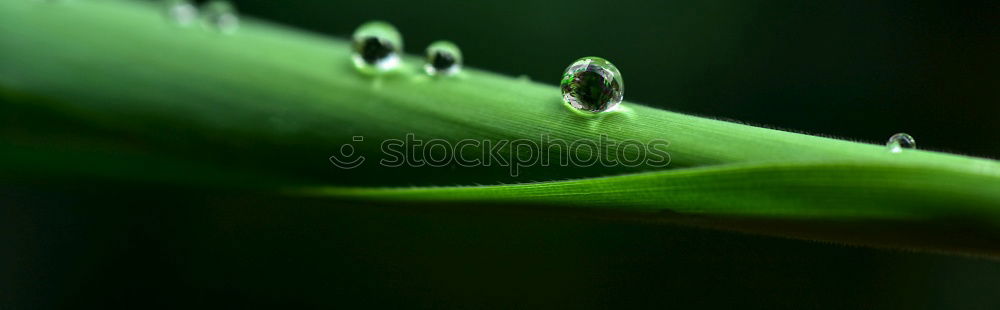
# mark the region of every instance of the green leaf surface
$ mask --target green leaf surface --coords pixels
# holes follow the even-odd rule
[[[2,134],[9,147],[64,147],[50,141],[98,140],[102,145],[168,157],[304,177],[317,181],[343,183],[343,173],[332,168],[326,159],[353,136],[362,134],[369,141],[404,137],[408,132],[420,137],[457,141],[461,139],[538,139],[542,134],[561,140],[597,139],[603,133],[613,140],[668,141],[672,168],[743,162],[838,161],[880,162],[945,168],[989,175],[1000,175],[1000,164],[994,161],[923,151],[890,154],[881,146],[804,135],[673,113],[626,102],[624,111],[589,117],[573,113],[562,104],[557,87],[469,69],[453,79],[432,79],[420,73],[421,59],[407,57],[404,67],[393,74],[375,77],[360,74],[351,66],[347,42],[282,28],[257,21],[244,21],[236,35],[221,35],[204,26],[178,27],[166,21],[160,8],[145,2],[115,1],[81,1],[62,3],[9,1],[2,4],[0,35],[0,82],[8,121]],[[517,181],[605,175],[651,168],[618,166],[609,168],[549,167],[533,169],[522,179],[504,178],[505,168],[486,178],[456,170],[444,184],[467,184],[471,181]],[[419,171],[397,177],[401,184],[419,183],[427,174]],[[378,143],[371,143],[362,154],[379,156]],[[560,74],[553,72],[553,84]]]
[[[203,25],[181,27],[168,22],[159,6],[139,1],[2,1],[0,5],[0,166],[5,181],[93,178],[277,191],[342,198],[399,201],[462,202],[571,206],[629,212],[665,211],[708,216],[803,220],[971,221],[993,233],[1000,219],[1000,163],[993,160],[918,150],[891,153],[883,146],[794,133],[675,113],[625,101],[620,111],[595,115],[579,114],[563,105],[557,87],[468,68],[453,78],[431,78],[420,72],[421,58],[408,55],[398,71],[376,77],[358,73],[351,64],[349,43],[247,18],[235,34],[225,36]],[[650,166],[527,166],[515,177],[508,166],[388,168],[373,164],[351,170],[333,168],[327,159],[355,136],[364,136],[356,151],[374,162],[383,154],[379,141],[404,138],[407,134],[453,142],[471,138],[479,141],[559,139],[564,141],[595,140],[605,134],[609,140],[669,141],[670,169]],[[534,182],[521,185],[402,189],[353,189],[349,186],[460,185]],[[560,71],[537,79],[555,84]],[[646,173],[565,181],[559,180],[637,173]],[[621,149],[622,157],[637,155],[635,150]],[[612,148],[607,156],[616,157],[620,151]],[[544,154],[555,162],[562,155]],[[476,55],[464,55],[473,64]],[[582,55],[567,55],[568,62]]]
[[[738,164],[566,181],[492,186],[394,188],[353,188],[335,187],[290,190],[293,194],[300,195],[408,204],[450,204],[472,206],[482,205],[551,207],[577,211],[608,210],[631,213],[631,218],[657,220],[725,229],[851,244],[994,256],[1000,255],[1000,184],[997,177],[958,173],[949,170],[880,164],[822,163],[818,164]]]
[[[905,166],[846,163],[822,163],[818,164],[751,164],[727,165],[564,181],[488,186],[392,188],[319,188],[301,191],[307,194],[409,201],[448,201],[528,203],[642,211],[666,211],[695,214],[781,218],[864,219],[914,219],[963,218],[1000,224],[1000,179],[990,176],[957,173],[942,169],[916,168]]]

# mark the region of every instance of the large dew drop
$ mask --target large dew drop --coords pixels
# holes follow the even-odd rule
[[[602,112],[614,109],[620,104],[623,98],[624,85],[619,70],[611,63],[603,58],[595,57],[585,57],[576,61],[566,68],[560,83],[564,102],[577,109],[589,112]]]
[[[886,145],[890,152],[894,153],[898,153],[905,149],[915,149],[916,147],[915,139],[908,134],[904,133],[897,133],[890,137]]]
[[[208,25],[223,34],[231,34],[236,32],[239,27],[239,19],[236,11],[233,5],[227,1],[216,0],[205,4],[204,9],[205,19]]]
[[[385,22],[377,21],[372,21],[361,25],[354,33],[352,37],[353,45],[352,59],[355,66],[361,71],[365,73],[376,73],[388,71],[396,68],[399,64],[402,51],[402,38],[398,31],[392,25]]]
[[[453,43],[446,41],[438,41],[429,45],[426,51],[426,63],[424,67],[425,72],[430,75],[451,75],[460,72],[463,60],[461,50]]]

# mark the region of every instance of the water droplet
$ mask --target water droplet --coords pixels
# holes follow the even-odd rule
[[[905,149],[915,149],[916,147],[915,139],[908,134],[904,133],[897,133],[890,137],[886,145],[892,153],[898,153]]]
[[[392,25],[385,22],[377,21],[373,21],[362,24],[354,33],[352,37],[353,45],[352,59],[356,67],[363,72],[368,73],[374,73],[388,71],[397,67],[400,62],[400,55],[402,52],[402,38],[398,31]]]
[[[205,20],[211,27],[224,34],[231,34],[236,32],[239,27],[239,19],[236,11],[234,7],[230,2],[218,0],[219,1],[211,1],[205,4],[204,8]]]
[[[624,87],[620,73],[614,65],[605,59],[597,57],[585,57],[579,59],[566,68],[560,84],[564,102],[577,109],[590,112],[601,112],[611,110],[618,106],[623,98]]]
[[[184,0],[167,0],[165,3],[166,14],[168,19],[178,25],[185,26],[190,25],[197,19],[198,13],[197,9],[190,1]]]
[[[429,45],[426,51],[426,63],[424,67],[425,72],[430,75],[451,75],[460,72],[463,60],[460,49],[454,44],[448,41],[438,41]]]

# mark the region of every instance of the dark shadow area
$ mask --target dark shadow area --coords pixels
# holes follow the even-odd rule
[[[554,212],[514,206],[431,207],[415,205],[381,206],[313,199],[296,199],[235,192],[203,192],[105,184],[43,190],[5,186],[0,194],[4,250],[0,302],[18,308],[78,308],[95,306],[131,308],[246,307],[313,308],[350,307],[456,308],[505,308],[525,306],[544,308],[672,307],[774,308],[939,308],[994,309],[1000,306],[1000,263],[983,259],[846,246],[735,233],[589,212]]]

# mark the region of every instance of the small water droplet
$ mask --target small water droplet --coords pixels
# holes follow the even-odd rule
[[[224,34],[231,34],[236,32],[239,27],[239,17],[233,5],[227,1],[217,0],[206,3],[203,10],[205,15],[205,19],[209,26]]]
[[[367,73],[375,73],[388,71],[396,68],[399,64],[402,51],[402,38],[398,31],[391,24],[380,21],[371,21],[363,24],[357,28],[352,37],[353,47],[352,60],[356,67],[361,71]]]
[[[897,133],[890,137],[886,145],[892,153],[898,153],[905,149],[915,149],[916,147],[915,139],[908,134],[904,133]]]
[[[425,72],[430,75],[452,75],[460,71],[463,59],[460,49],[454,44],[448,41],[436,41],[428,46],[426,53],[426,63],[424,67]]]
[[[197,7],[193,5],[190,1],[184,0],[167,0],[165,3],[166,14],[168,19],[177,25],[186,26],[190,25],[197,19],[198,13]]]
[[[617,68],[607,60],[597,57],[585,57],[577,60],[566,68],[560,83],[564,102],[577,109],[590,112],[601,112],[611,110],[618,106],[623,98],[624,87],[621,75]]]

